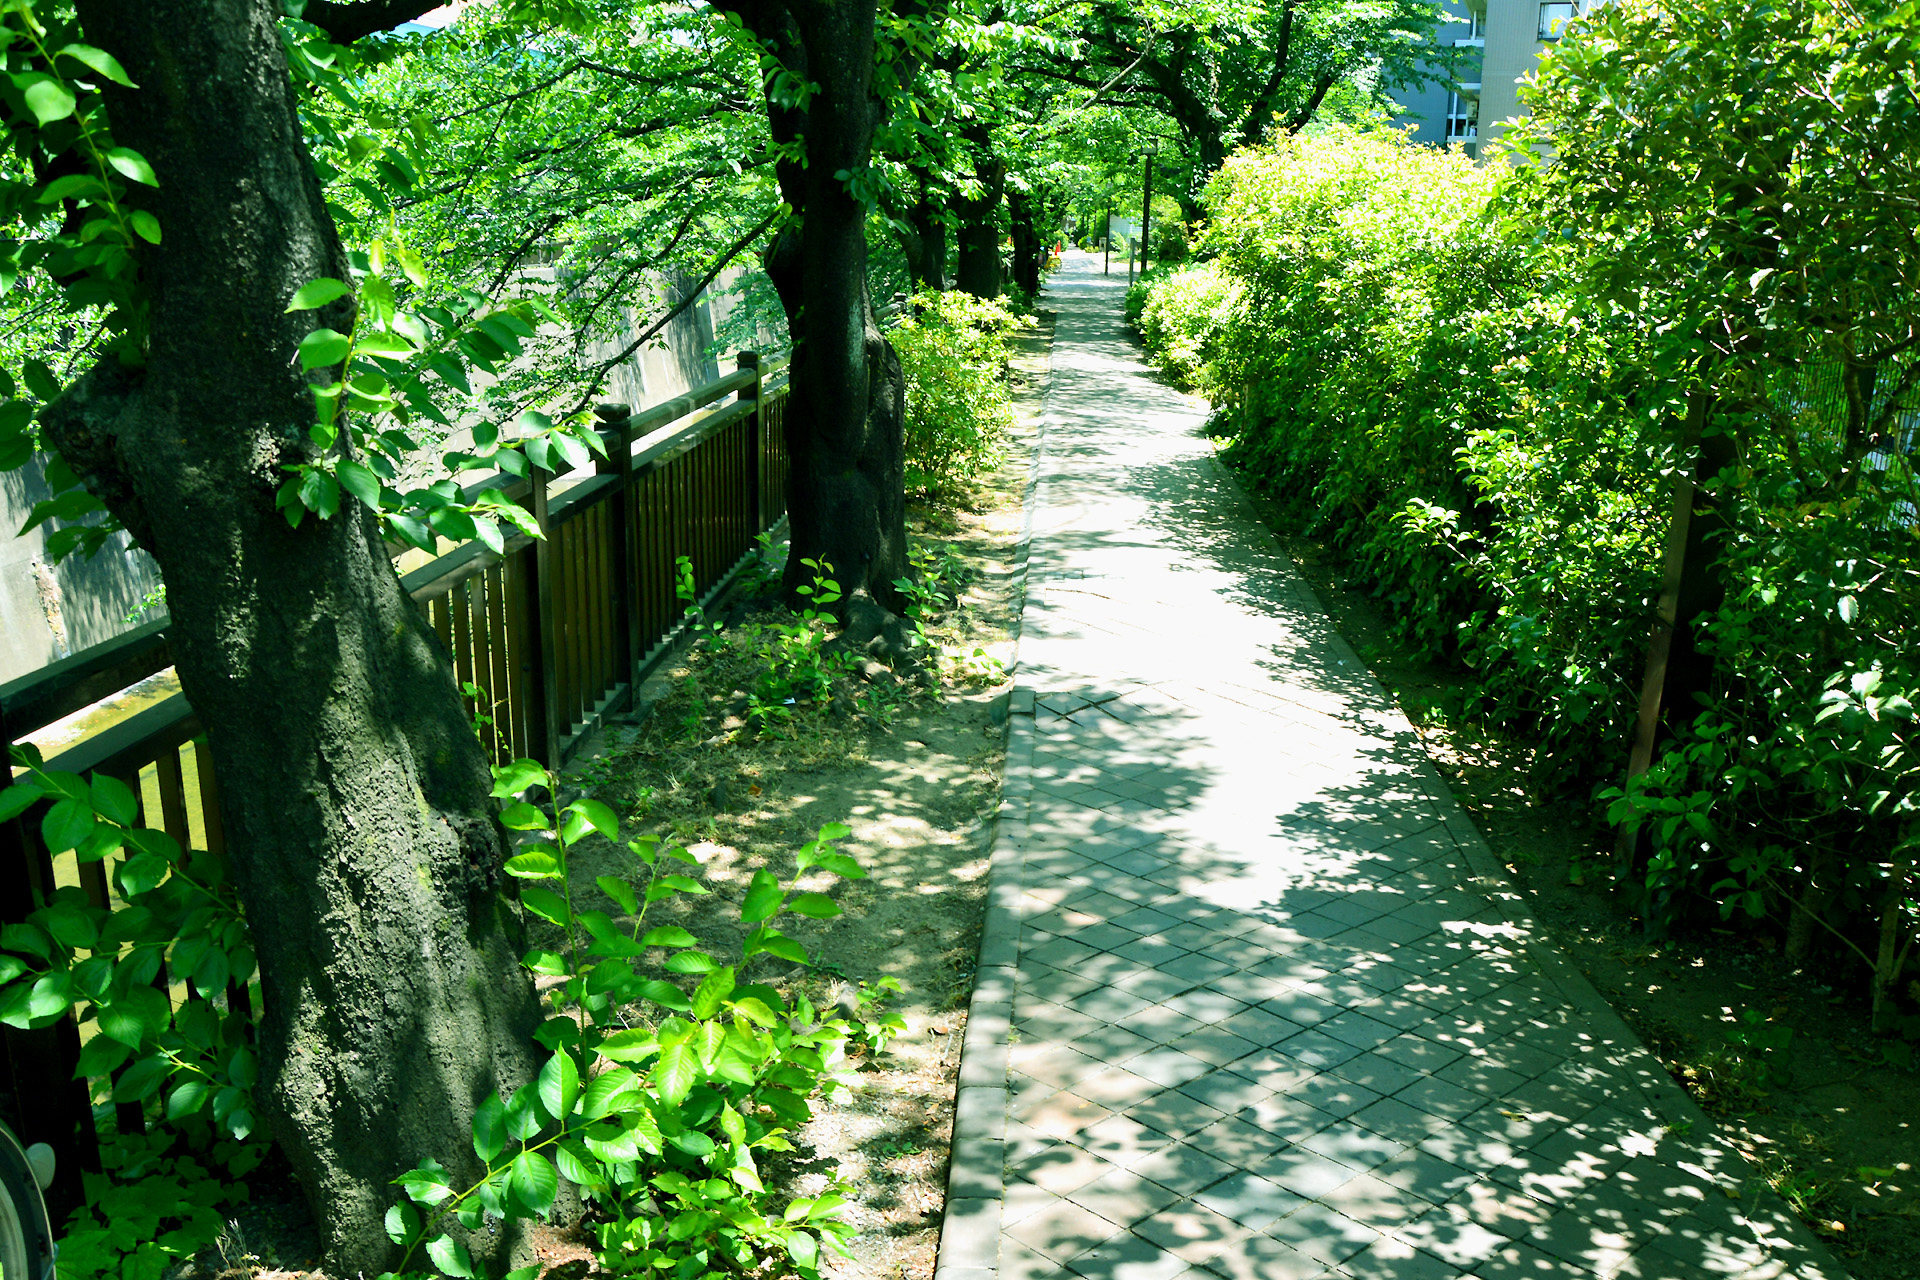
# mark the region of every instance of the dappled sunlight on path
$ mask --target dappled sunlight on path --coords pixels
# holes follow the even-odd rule
[[[1121,286],[1073,254],[1047,290],[1058,317],[1045,444],[1036,491],[1018,676],[1034,703],[1011,748],[994,893],[982,978],[1011,990],[1011,1028],[997,1046],[970,1034],[941,1278],[1211,1280],[1531,1278],[1819,1280],[1843,1274],[1722,1142],[1582,979],[1546,948],[1397,712],[1339,636],[1198,434],[1205,408],[1147,375],[1118,326]]]

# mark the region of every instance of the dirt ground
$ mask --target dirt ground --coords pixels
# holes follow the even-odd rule
[[[623,839],[653,833],[694,853],[711,896],[674,898],[654,906],[647,925],[681,923],[719,956],[738,941],[738,904],[756,867],[790,880],[794,851],[832,821],[852,828],[835,846],[864,866],[867,879],[804,885],[832,892],[844,913],[830,922],[782,916],[781,927],[821,961],[827,999],[887,974],[904,985],[890,1006],[907,1025],[880,1060],[859,1063],[859,1087],[837,1103],[818,1106],[790,1161],[796,1192],[831,1168],[856,1188],[854,1254],[825,1268],[837,1280],[929,1280],[933,1272],[944,1199],[957,1072],[985,898],[989,849],[1004,763],[1007,698],[1022,585],[1016,555],[1048,360],[1051,321],[1044,313],[1014,362],[1017,425],[1003,465],[956,496],[908,506],[911,543],[929,551],[958,598],[938,613],[929,631],[938,655],[898,685],[847,677],[823,706],[795,705],[789,721],[752,725],[744,697],[756,669],[735,644],[704,639],[681,651],[645,685],[639,711],[608,726],[576,756],[562,777],[568,788],[604,800],[622,814]],[[314,1234],[296,1190],[269,1161],[220,1245],[175,1271],[169,1280],[314,1280]],[[768,601],[764,571],[714,606],[711,618],[726,636],[782,616]],[[591,1257],[585,1233],[535,1229],[531,1243],[554,1275],[586,1275]],[[574,883],[632,864],[625,853],[599,840],[580,846]]]
[[[1415,723],[1429,755],[1493,850],[1525,892],[1533,914],[1772,1185],[1824,1239],[1858,1280],[1916,1280],[1920,1275],[1920,1073],[1892,1062],[1909,1052],[1870,1033],[1865,968],[1830,954],[1803,969],[1786,965],[1771,934],[1711,928],[1650,939],[1637,916],[1613,897],[1606,869],[1613,845],[1598,803],[1541,802],[1526,793],[1527,745],[1433,713],[1459,676],[1406,659],[1397,649],[1371,595],[1344,582],[1338,564],[1316,542],[1282,535],[1284,543],[1344,635]],[[1774,1036],[1790,1028],[1785,1046],[1768,1056],[1743,1049],[1728,1038],[1752,1010]]]
[[[837,1103],[824,1104],[799,1136],[794,1170],[835,1168],[856,1190],[854,1257],[830,1263],[828,1274],[848,1280],[925,1280],[932,1275],[943,1208],[956,1077],[984,905],[989,848],[1004,762],[1007,700],[1021,585],[1014,560],[1046,366],[1045,329],[1030,335],[1015,368],[1021,413],[1004,465],[952,501],[909,505],[911,541],[932,551],[960,595],[932,630],[940,657],[899,687],[848,680],[823,709],[797,704],[791,722],[754,726],[746,701],[757,667],[725,639],[778,615],[751,587],[714,609],[722,640],[700,640],[644,690],[647,710],[615,726],[569,770],[569,780],[627,815],[623,837],[652,831],[694,853],[712,897],[680,897],[659,904],[647,924],[681,923],[719,955],[738,943],[738,903],[756,867],[788,879],[796,849],[832,821],[853,829],[835,845],[869,872],[866,880],[806,882],[809,889],[830,889],[845,913],[830,921],[784,918],[781,925],[839,978],[825,985],[827,998],[889,974],[905,987],[891,1005],[907,1024],[883,1059],[861,1065],[859,1087]],[[548,1238],[546,1253],[553,1262],[586,1255],[563,1239]],[[582,865],[581,882],[610,868]],[[607,861],[625,856],[603,845]]]

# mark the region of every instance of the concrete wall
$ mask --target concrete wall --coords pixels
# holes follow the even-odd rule
[[[109,640],[128,628],[127,616],[159,582],[157,568],[145,553],[131,548],[125,534],[117,535],[92,559],[71,556],[57,566],[47,563],[44,527],[16,537],[34,504],[51,496],[41,460],[36,457],[19,470],[0,474],[0,682],[15,679],[78,650]]]
[[[17,471],[0,474],[0,683],[26,675],[59,658],[110,639],[128,630],[127,615],[160,582],[157,568],[147,554],[131,547],[122,533],[90,560],[72,557],[57,567],[46,564],[43,529],[15,537],[35,502],[50,496],[38,458]],[[767,287],[763,277],[736,266],[721,275],[699,301],[662,330],[658,338],[614,370],[598,399],[625,402],[638,409],[688,392],[733,369],[732,351],[716,351],[718,331],[735,346],[766,351],[785,350],[784,328],[776,332],[748,305],[747,292]],[[633,321],[650,322],[664,307],[650,298],[628,312],[629,334],[591,347],[590,354],[601,360],[614,355],[637,336]],[[669,307],[697,282],[697,276],[657,277],[648,287]],[[143,615],[141,622],[164,616],[164,609]]]

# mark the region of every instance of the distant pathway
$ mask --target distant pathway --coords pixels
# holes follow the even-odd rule
[[[1034,504],[1014,719],[989,918],[963,1062],[952,1182],[937,1279],[1286,1280],[1348,1276],[1368,1280],[1708,1280],[1836,1280],[1844,1273],[1735,1157],[1584,980],[1546,946],[1399,715],[1344,642],[1198,435],[1204,408],[1149,375],[1119,328],[1124,274],[1102,279],[1098,260],[1074,253],[1047,291],[1058,316],[1044,450]]]

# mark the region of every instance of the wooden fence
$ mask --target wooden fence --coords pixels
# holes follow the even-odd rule
[[[635,414],[616,404],[596,410],[607,455],[591,476],[574,479],[489,477],[467,491],[497,487],[529,511],[546,537],[512,536],[499,554],[469,543],[402,575],[402,582],[448,647],[459,683],[476,691],[469,708],[491,719],[485,743],[498,761],[524,756],[560,767],[603,717],[627,707],[643,675],[668,651],[686,607],[676,592],[676,559],[687,555],[701,599],[712,597],[755,551],[757,536],[783,519],[787,465],[783,427],[786,393],[751,352],[740,355],[738,370],[689,394]],[[199,722],[182,694],[167,695],[48,759],[49,768],[119,777],[142,798],[142,820],[190,846],[225,856],[217,784]],[[50,1142],[65,1169],[99,1167],[91,1082],[74,1078],[81,1028],[72,1020],[35,1032],[0,1027],[0,1113],[26,1142]],[[11,744],[172,666],[165,623],[154,623],[0,687],[0,739]],[[77,884],[101,907],[113,896],[107,863],[50,857],[40,838],[40,808],[0,825],[0,924],[23,920],[56,886]],[[58,1216],[72,1205],[78,1179],[63,1177],[51,1197]],[[119,1124],[140,1124],[138,1107],[120,1110]],[[252,995],[242,990],[229,998],[252,1011]]]

